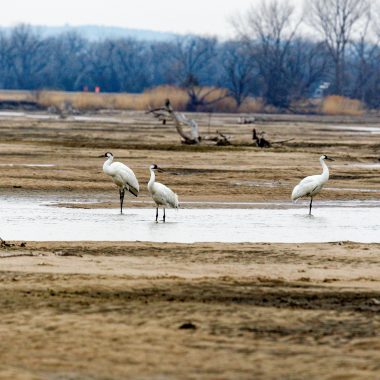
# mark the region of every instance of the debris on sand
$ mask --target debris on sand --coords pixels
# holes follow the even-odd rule
[[[196,330],[197,329],[196,325],[191,322],[185,322],[187,323],[183,323],[179,328],[180,329],[192,330]]]

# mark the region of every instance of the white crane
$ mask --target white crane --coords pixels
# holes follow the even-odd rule
[[[123,205],[125,190],[129,191],[132,194],[137,197],[139,192],[139,184],[137,179],[133,171],[127,166],[122,163],[118,162],[113,162],[114,155],[110,152],[106,152],[105,154],[99,157],[106,157],[107,159],[103,165],[103,172],[108,175],[112,177],[113,182],[117,185],[119,189],[120,199],[120,209],[122,215],[123,209]]]
[[[155,181],[155,170],[162,172],[163,170],[153,163],[150,167],[150,171],[151,175],[150,179],[148,183],[148,189],[153,199],[156,204],[156,222],[158,222],[158,210],[159,206],[163,206],[163,222],[165,222],[165,207],[179,208],[178,195],[169,188],[161,183]]]
[[[323,169],[322,175],[315,175],[306,177],[302,180],[294,188],[291,197],[292,200],[295,201],[304,196],[310,196],[311,199],[309,207],[309,215],[311,215],[313,197],[320,192],[324,185],[329,179],[329,170],[324,160],[335,161],[331,158],[324,155],[320,156],[320,162]]]

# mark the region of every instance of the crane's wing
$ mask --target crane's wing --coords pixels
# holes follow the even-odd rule
[[[114,170],[117,175],[118,176],[122,179],[124,186],[125,190],[126,189],[132,194],[137,197],[137,196],[139,192],[139,184],[137,179],[134,173],[129,167],[122,163],[118,162],[114,162],[111,166],[112,166],[112,170]]]
[[[170,188],[158,182],[155,182],[154,187],[154,191],[152,194],[153,199],[159,204],[168,205],[173,208],[177,208],[179,207],[179,203],[177,194],[173,192]]]
[[[306,184],[310,182],[316,182],[320,177],[320,175],[311,175],[313,176],[308,176],[303,179],[299,182],[299,185],[304,184]]]
[[[300,181],[298,185],[295,186],[292,192],[291,199],[294,201],[304,196],[312,194],[317,188],[321,186],[320,182],[318,181],[320,177],[319,175],[315,175],[313,176],[309,176]]]

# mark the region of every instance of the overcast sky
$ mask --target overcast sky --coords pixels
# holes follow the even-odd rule
[[[164,31],[179,33],[190,33],[216,35],[227,37],[232,34],[232,29],[228,20],[230,16],[248,9],[250,5],[258,4],[259,0],[3,0],[4,4],[0,13],[0,26],[10,26],[20,23],[25,23],[37,25],[59,25],[68,24],[73,25],[92,24]],[[303,0],[291,0],[296,3]]]

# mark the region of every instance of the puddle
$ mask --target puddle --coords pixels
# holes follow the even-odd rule
[[[87,209],[51,207],[51,202],[43,205],[38,199],[1,197],[0,202],[0,237],[6,240],[55,241],[139,241],[188,243],[199,242],[323,242],[347,240],[361,242],[380,242],[380,203],[368,203],[371,207],[362,202],[355,207],[348,206],[351,202],[330,206],[325,202],[315,202],[314,216],[308,216],[307,202],[302,203],[303,208],[235,208],[231,209],[219,208],[197,208],[174,210],[167,210],[167,223],[154,223],[155,213],[154,208],[125,208],[125,215],[120,215],[117,209]]]
[[[100,122],[113,123],[123,123],[126,121],[121,118],[115,117],[110,117],[88,116],[70,116],[70,118],[76,121]]]
[[[59,119],[59,115],[46,114],[42,114],[30,112],[31,113],[26,112],[8,111],[0,111],[0,118],[20,118],[41,119],[45,120],[52,119]]]
[[[380,190],[378,189],[374,189],[356,188],[343,188],[329,187],[325,187],[325,190],[336,191],[342,191],[353,192],[372,193],[380,193]]]
[[[58,120],[60,119],[59,115],[53,114],[30,113],[26,112],[1,111],[0,111],[0,118],[25,118],[41,120]],[[118,123],[122,123],[126,121],[119,117],[92,116],[78,115],[68,115],[66,119],[70,120],[86,122],[99,122]]]
[[[354,163],[356,164],[351,163],[351,164],[338,165],[336,164],[330,165],[331,167],[336,169],[337,168],[356,168],[375,169],[380,169],[380,163]]]
[[[345,131],[360,132],[362,133],[379,134],[380,134],[380,127],[374,127],[376,126],[371,127],[365,126],[349,126],[341,125],[343,126],[338,125],[334,125],[330,127],[333,129]]]
[[[356,167],[362,168],[375,169],[380,169],[380,163],[377,163],[373,164],[354,164],[351,166]]]
[[[54,164],[0,164],[0,167],[56,167],[56,165]]]
[[[233,182],[234,185],[238,186],[257,187],[272,187],[272,188],[281,186],[282,185],[280,181],[242,181],[238,182]]]

